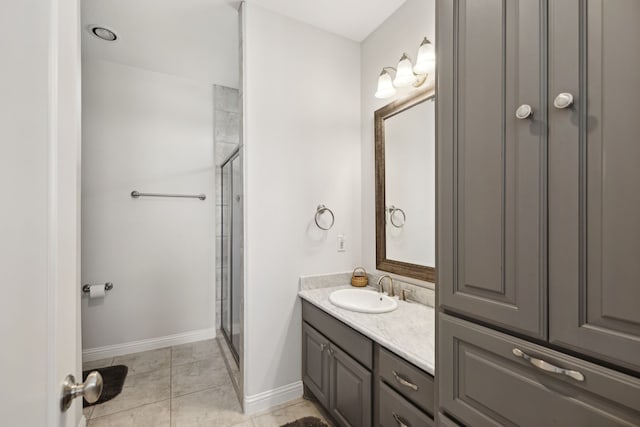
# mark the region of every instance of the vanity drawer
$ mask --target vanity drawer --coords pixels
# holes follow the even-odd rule
[[[466,425],[475,427],[505,425],[534,426],[578,426],[582,427],[627,426],[640,426],[640,380],[529,342],[440,313],[439,363],[442,374],[440,384],[439,405],[447,412]],[[573,372],[555,373],[538,368],[528,361],[527,356],[536,364],[551,370],[551,365]]]
[[[434,414],[434,378],[430,375],[397,356],[384,348],[380,348],[379,353],[379,374],[381,378],[395,390],[418,406],[423,410],[431,414]]]
[[[371,340],[308,302],[303,300],[302,303],[302,316],[304,321],[311,325],[335,344],[367,368],[372,369],[373,344]]]
[[[379,415],[380,427],[396,427],[400,426],[413,427],[435,426],[434,421],[428,416],[387,385],[381,382],[380,386]]]

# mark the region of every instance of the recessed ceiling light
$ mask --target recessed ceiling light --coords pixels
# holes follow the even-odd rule
[[[91,32],[97,37],[103,40],[108,41],[115,41],[117,38],[116,34],[112,31],[106,28],[97,26],[94,26],[90,28]]]

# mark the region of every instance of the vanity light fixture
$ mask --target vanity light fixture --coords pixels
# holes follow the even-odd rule
[[[415,66],[413,68],[413,72],[419,75],[432,73],[435,69],[435,63],[436,59],[434,46],[426,36],[422,42],[419,48]]]
[[[419,48],[415,66],[408,55],[404,52],[396,68],[390,67],[383,67],[378,80],[378,86],[375,94],[375,98],[386,99],[396,94],[396,88],[403,88],[412,86],[417,87],[421,86],[426,80],[428,76],[435,68],[435,53],[433,45],[429,39],[425,36]],[[396,74],[393,80],[388,70],[393,70]]]

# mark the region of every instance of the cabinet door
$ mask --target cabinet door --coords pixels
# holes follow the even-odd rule
[[[640,3],[636,0],[551,0],[550,5],[550,72],[549,103],[560,93],[572,93],[574,105],[563,109],[549,106],[549,280],[550,342],[613,364],[640,372],[640,124],[637,101],[640,97]]]
[[[302,342],[303,372],[303,382],[323,406],[328,407],[329,401],[329,341],[309,325],[303,322],[303,338]]]
[[[330,384],[331,384],[329,409],[331,414],[343,427],[371,427],[371,402],[372,392],[371,373],[351,357],[336,347],[332,345],[331,354]]]
[[[449,316],[440,314],[439,355],[439,401],[440,409],[466,425],[474,427],[519,426],[526,427],[607,427],[631,427],[640,425],[640,380],[523,340]]]
[[[540,0],[443,0],[438,3],[438,156],[439,173],[438,220],[438,282],[441,307],[534,337],[546,339],[546,279],[545,268],[546,222],[545,166],[546,152],[546,105],[544,79],[547,2]],[[522,103],[532,106],[533,116],[519,121],[514,113]]]

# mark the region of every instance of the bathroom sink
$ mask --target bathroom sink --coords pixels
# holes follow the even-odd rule
[[[396,309],[398,305],[396,300],[378,292],[364,289],[341,289],[331,293],[329,297],[330,302],[338,307],[352,311],[366,313],[383,313],[390,312]]]

